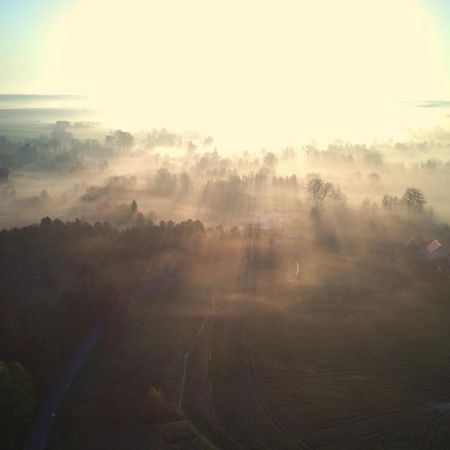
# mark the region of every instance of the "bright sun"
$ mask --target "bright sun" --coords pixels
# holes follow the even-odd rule
[[[112,125],[135,129],[161,126],[203,130],[246,145],[256,143],[255,136],[269,145],[291,142],[313,136],[323,138],[340,136],[357,139],[393,132],[400,119],[399,111],[388,102],[442,97],[444,88],[439,47],[429,22],[418,1],[412,0],[280,0],[276,1],[252,0],[171,0],[159,1],[131,0],[118,2],[81,0],[60,23],[48,45],[44,78],[48,85],[63,91],[88,93],[97,100]],[[414,117],[407,114],[400,120],[413,121]]]

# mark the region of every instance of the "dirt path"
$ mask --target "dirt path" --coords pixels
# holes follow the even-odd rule
[[[191,352],[199,338],[209,319],[213,311],[215,302],[214,295],[212,295],[211,302],[211,309],[205,317],[198,330],[188,347],[184,355],[184,361],[183,368],[178,405],[181,412],[182,410],[182,406],[184,397],[186,381],[186,377],[189,360]]]
[[[431,421],[430,426],[427,432],[424,437],[424,441],[422,447],[428,450],[433,450],[441,427],[444,423],[450,416],[450,403],[443,403],[439,404],[432,405],[434,409],[438,409],[439,413],[437,419]]]
[[[270,408],[264,397],[262,390],[261,383],[254,360],[248,337],[249,330],[248,329],[248,325],[245,334],[245,344],[247,352],[249,371],[249,376],[255,389],[257,399],[260,407],[269,422],[271,422],[275,428],[283,438],[285,440],[294,448],[305,450],[314,450],[307,442],[294,438],[283,425]],[[248,320],[250,320],[249,316]]]
[[[190,399],[189,408],[186,403],[185,409],[214,442],[223,448],[244,449],[311,449],[304,443],[300,443],[286,432],[268,408],[264,399],[249,346],[247,333],[256,312],[248,307],[248,297],[239,298],[241,294],[226,296],[216,306],[214,317],[210,317],[208,327],[210,342],[199,339],[191,356],[191,364],[196,363],[197,370],[194,382],[190,384],[190,371],[188,376],[185,400]]]

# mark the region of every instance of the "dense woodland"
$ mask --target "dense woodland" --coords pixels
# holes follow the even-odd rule
[[[27,431],[37,407],[60,372],[77,343],[90,328],[116,305],[126,301],[126,296],[142,289],[144,282],[150,284],[169,276],[173,277],[172,290],[179,281],[189,259],[199,258],[200,244],[205,231],[201,221],[187,221],[176,224],[163,222],[121,231],[115,230],[108,223],[92,225],[82,221],[66,222],[44,218],[39,225],[0,231],[0,259],[2,291],[0,305],[0,339],[2,400],[2,448],[14,448]],[[16,411],[16,417],[9,415],[12,410]]]

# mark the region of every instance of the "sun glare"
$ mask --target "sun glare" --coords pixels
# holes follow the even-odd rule
[[[80,91],[94,98],[111,126],[127,127],[133,130],[158,126],[195,129],[212,133],[231,144],[236,136],[243,145],[259,144],[254,137],[268,145],[295,143],[313,136],[320,139],[339,137],[360,140],[392,134],[402,127],[413,125],[416,117],[393,104],[397,101],[436,98],[443,93],[441,57],[434,33],[419,3],[412,0],[386,1],[267,1],[147,1],[109,2],[101,0],[95,2],[81,1],[61,21],[48,45],[44,78],[55,89]]]

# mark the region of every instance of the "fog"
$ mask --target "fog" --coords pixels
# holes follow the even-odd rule
[[[73,429],[90,429],[89,438],[101,449],[111,448],[111,437],[102,437],[104,428],[133,429],[170,423],[177,428],[194,416],[202,421],[179,441],[200,439],[199,432],[226,449],[243,442],[243,448],[263,448],[271,425],[260,415],[261,403],[254,400],[259,379],[266,380],[265,393],[292,439],[326,442],[328,434],[322,423],[342,415],[352,423],[365,412],[379,411],[387,419],[368,424],[369,432],[387,433],[392,408],[402,408],[412,415],[409,404],[432,415],[438,408],[423,405],[446,400],[448,369],[442,354],[447,348],[447,317],[449,219],[450,134],[445,128],[411,131],[406,141],[377,141],[370,145],[336,140],[324,146],[311,141],[301,145],[223,151],[213,135],[162,128],[137,132],[120,129],[105,130],[95,124],[61,120],[46,125],[40,137],[0,137],[0,263],[3,298],[0,307],[0,347],[4,360],[2,371],[28,381],[18,400],[26,404],[5,436],[13,443],[37,439],[31,425],[49,416],[47,394],[61,402],[64,395],[52,388],[71,357],[82,366],[76,381],[60,405],[57,419],[48,436],[49,445],[57,448],[72,440]],[[224,421],[220,429],[213,428],[217,417],[229,417],[230,398],[236,423]],[[340,448],[350,448],[352,433],[337,434]],[[131,448],[137,434],[129,431],[122,448]],[[269,448],[287,448],[280,434]],[[418,372],[424,385],[428,389],[416,389]],[[79,449],[89,445],[80,431]],[[333,383],[349,397],[339,397]],[[296,424],[305,424],[300,436]],[[393,390],[379,389],[386,385],[396,386]],[[259,428],[248,435],[253,423]]]
[[[360,209],[369,208],[381,214],[407,212],[400,199],[408,188],[420,189],[425,199],[421,213],[438,222],[450,219],[450,209],[448,205],[450,161],[448,157],[450,148],[450,132],[444,128],[410,131],[407,140],[357,144],[336,140],[324,147],[311,143],[297,147],[265,148],[255,151],[237,148],[233,153],[222,153],[213,137],[196,132],[179,132],[163,128],[145,132],[131,133],[121,130],[107,131],[99,138],[75,137],[73,132],[92,125],[61,120],[48,127],[48,134],[20,140],[0,137],[1,214],[0,226],[4,228],[26,225],[47,216],[70,220],[78,218],[94,222],[108,222],[115,227],[124,228],[149,221],[199,219],[211,225],[239,226],[264,220],[286,224],[311,207]],[[315,204],[307,185],[315,177],[331,185],[321,205]],[[389,197],[398,199],[398,206],[387,206]]]
[[[450,200],[449,2],[441,0],[282,0],[278,1],[144,0],[58,0],[0,2],[0,450],[259,449],[397,450],[450,449],[450,313]]]

